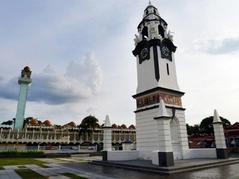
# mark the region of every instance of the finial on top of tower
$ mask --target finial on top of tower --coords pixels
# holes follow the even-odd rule
[[[153,5],[151,3],[151,0],[149,0],[149,5]]]
[[[24,78],[31,78],[31,72],[33,71],[31,71],[29,66],[25,66],[23,70],[21,72],[21,77]]]

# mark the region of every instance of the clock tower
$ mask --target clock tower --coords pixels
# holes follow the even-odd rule
[[[177,80],[174,55],[177,48],[174,44],[172,35],[168,29],[168,24],[160,15],[158,9],[150,3],[149,4],[144,11],[143,19],[142,19],[137,28],[139,33],[135,36],[135,49],[132,51],[137,60],[137,87],[136,94],[133,96],[136,100],[136,126],[137,148],[140,152],[141,157],[147,159],[152,158],[151,152],[154,151],[159,150],[162,159],[168,161],[168,165],[172,165],[171,159],[182,159],[184,150],[188,149],[188,145],[184,111],[185,110],[182,106],[181,98],[185,93],[180,91]]]
[[[160,17],[158,10],[150,3],[144,11],[143,19],[138,26],[138,34],[135,38],[135,48],[133,53],[137,58],[137,72],[138,80],[137,93],[143,92],[149,89],[152,89],[156,87],[161,87],[176,90],[178,91],[179,89],[177,82],[175,66],[174,54],[177,48],[173,42],[173,37],[167,29],[168,24],[164,19]]]

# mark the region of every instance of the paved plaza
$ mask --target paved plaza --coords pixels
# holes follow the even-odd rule
[[[78,157],[62,158],[46,158],[36,159],[45,162],[44,166],[35,165],[27,165],[7,166],[3,166],[4,170],[0,170],[0,179],[22,179],[15,171],[16,169],[25,168],[29,169],[36,172],[41,175],[49,178],[50,179],[65,179],[70,178],[63,175],[63,173],[71,173],[80,176],[88,178],[97,179],[109,179],[118,178],[141,179],[147,178],[154,179],[176,179],[180,178],[185,179],[231,179],[239,179],[238,169],[239,171],[239,164],[235,164],[223,166],[221,166],[214,168],[200,170],[175,174],[167,175],[161,175],[153,173],[136,171],[123,169],[108,167],[98,166],[87,163],[93,160],[101,160],[101,157],[97,156],[93,157],[81,156],[83,157],[77,156]]]
[[[102,179],[106,177],[102,176],[96,174],[81,170],[80,168],[78,169],[73,168],[65,166],[62,164],[71,163],[83,163],[87,164],[90,161],[95,160],[99,160],[102,158],[100,157],[91,157],[83,156],[85,157],[81,157],[61,158],[42,158],[36,159],[45,162],[44,166],[35,165],[35,164],[7,166],[2,167],[5,169],[1,170],[0,171],[0,179],[21,179],[21,178],[15,171],[15,170],[20,169],[29,169],[41,175],[42,176],[48,177],[50,179],[65,179],[70,178],[61,174],[66,173],[71,173],[82,177],[89,178],[97,178]]]

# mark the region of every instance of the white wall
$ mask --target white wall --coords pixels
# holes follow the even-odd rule
[[[209,158],[217,158],[216,155],[216,149],[214,148],[202,148],[198,149],[190,149],[183,151],[183,159],[195,159],[206,158],[204,159]]]
[[[155,75],[154,58],[153,51],[153,47],[151,47],[150,50],[150,59],[148,60],[144,60],[140,65],[139,63],[139,59],[137,56],[137,76],[138,80],[137,93],[141,93],[142,92],[156,87],[160,87],[167,88],[179,91],[179,87],[177,82],[176,69],[175,65],[174,54],[172,54],[172,61],[169,60],[164,58],[161,58],[161,54],[160,49],[161,48],[157,47],[158,52],[158,56],[159,72],[160,77],[159,81],[156,80]],[[167,73],[167,63],[169,67],[169,76]]]
[[[103,131],[104,129],[103,138],[103,150],[110,151],[112,150],[112,128],[104,128]]]
[[[148,60],[144,60],[140,65],[139,63],[139,59],[137,56],[137,74],[138,82],[137,93],[139,93],[153,88],[157,87],[157,80],[155,78],[154,64],[153,53],[153,49],[151,46],[150,51],[150,59]]]
[[[159,63],[160,73],[160,79],[158,83],[158,86],[171,89],[178,90],[179,90],[179,87],[177,81],[176,71],[174,55],[172,52],[172,61],[170,61],[167,59],[161,58],[161,53],[159,47],[158,48]],[[167,63],[169,67],[169,76],[167,73]]]
[[[122,147],[125,152],[125,150],[127,151],[130,150],[128,151],[132,150],[136,150],[136,144],[134,143],[122,143]]]
[[[135,150],[133,151],[107,151],[107,160],[110,161],[117,161],[132,160],[138,159],[139,153],[139,152]]]
[[[154,108],[156,109],[153,109],[137,113],[136,114],[136,138],[137,144],[136,142],[137,148],[138,151],[139,149],[140,153],[140,158],[148,159],[152,157],[151,156],[152,151],[157,150],[159,149],[158,136],[158,130],[157,121],[156,121],[152,118],[156,117],[158,108]]]

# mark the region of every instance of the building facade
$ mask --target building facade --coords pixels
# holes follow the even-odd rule
[[[16,130],[9,128],[8,129],[4,128],[0,128],[0,149],[11,149],[17,144],[20,146],[36,146],[40,145],[43,146],[56,145],[54,146],[61,145],[77,145],[86,146],[99,145],[101,150],[103,143],[103,128],[97,128],[91,133],[81,133],[78,127],[68,126],[64,128],[52,126],[41,126],[27,125],[24,129],[20,130]],[[136,139],[135,128],[131,127],[132,128],[112,128],[112,145],[115,150],[122,150],[122,145],[125,143],[135,143]]]

